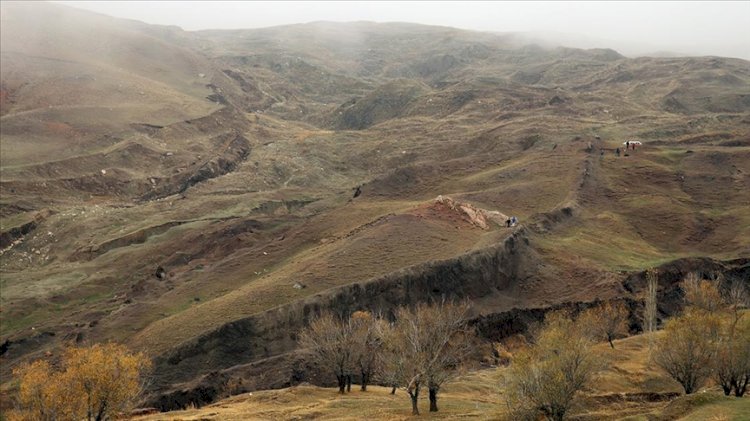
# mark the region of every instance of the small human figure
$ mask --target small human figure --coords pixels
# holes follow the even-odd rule
[[[626,150],[629,150],[630,146],[630,142],[628,141],[626,141]]]
[[[511,219],[507,219],[506,222],[506,226],[509,227],[511,226]]]
[[[618,157],[620,156],[621,152],[620,153],[620,148],[618,147],[615,152]]]

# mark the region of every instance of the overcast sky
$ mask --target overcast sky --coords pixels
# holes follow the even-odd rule
[[[187,30],[253,28],[317,21],[343,21],[410,22],[496,32],[541,32],[565,45],[584,48],[605,47],[613,48],[628,56],[665,51],[693,55],[717,55],[750,59],[750,0],[729,2],[709,1],[703,2],[506,2],[248,2],[105,1],[61,1],[57,2],[114,16],[133,19],[153,24],[176,25]]]

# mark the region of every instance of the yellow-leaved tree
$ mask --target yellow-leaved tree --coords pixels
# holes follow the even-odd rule
[[[70,348],[63,353],[60,370],[56,370],[46,361],[42,360],[23,365],[14,370],[14,375],[18,382],[17,409],[9,413],[9,420],[76,420],[83,419],[100,421],[114,418],[130,410],[145,387],[145,377],[151,366],[150,361],[141,353],[130,353],[124,346],[112,343],[95,345],[85,348]]]
[[[583,325],[574,321],[571,314],[566,311],[556,311],[547,314],[534,342],[528,349],[518,352],[511,363],[506,380],[507,402],[510,412],[506,419],[517,421],[546,419],[550,421],[562,421],[571,409],[579,393],[602,367],[603,362],[592,349],[593,341]]]

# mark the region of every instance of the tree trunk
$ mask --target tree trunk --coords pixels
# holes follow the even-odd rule
[[[734,392],[736,397],[743,397],[747,389],[747,387],[750,382],[750,376],[745,376],[741,378],[740,377],[739,381],[734,382]]]
[[[608,335],[608,340],[611,347],[613,349],[615,348],[613,343],[613,339],[611,335]]]
[[[351,392],[351,386],[352,380],[351,375],[347,375],[346,378],[347,388],[347,392]]]
[[[390,393],[391,395],[395,395],[397,387],[396,385],[392,385],[392,389]]]
[[[723,391],[726,396],[729,396],[731,393],[732,389],[731,385],[728,385],[724,383],[722,383],[721,386]]]
[[[551,405],[553,406],[548,406],[543,408],[543,412],[546,419],[552,421],[563,421],[566,413],[566,409],[560,407],[555,405]]]
[[[429,388],[429,395],[430,407],[429,411],[432,412],[436,412],[438,411],[437,402],[437,395],[438,391],[437,388]]]
[[[369,376],[367,372],[363,371],[361,373],[361,391],[366,391],[367,389],[367,385],[369,382]]]
[[[695,390],[695,388],[697,383],[696,379],[692,378],[686,378],[682,383],[683,387],[687,396],[688,395],[692,394]]]
[[[412,404],[412,415],[419,415],[418,404],[417,406],[418,400],[419,389],[418,387],[413,390],[414,391],[410,390],[408,391]]]
[[[107,408],[107,401],[105,400],[104,402],[100,404],[99,410],[96,416],[96,421],[103,421],[106,414]]]
[[[345,376],[343,375],[336,375],[337,379],[339,388],[339,392],[340,394],[344,394],[345,392],[346,383]]]

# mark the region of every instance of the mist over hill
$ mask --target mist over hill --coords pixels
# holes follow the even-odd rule
[[[750,259],[750,61],[718,57],[627,57],[610,48],[582,49],[536,45],[523,36],[403,23],[321,22],[258,29],[190,31],[112,18],[55,4],[3,2],[1,6],[0,151],[0,255],[2,380],[5,384],[14,365],[56,351],[60,344],[114,340],[148,353],[157,362],[147,404],[169,409],[224,397],[231,378],[254,378],[245,390],[276,388],[318,378],[296,352],[296,334],[314,314],[328,308],[344,315],[362,309],[380,311],[441,298],[469,298],[474,304],[473,319],[493,341],[524,329],[548,308],[612,299],[635,300],[643,285],[643,270],[657,266],[663,269],[664,317],[678,309],[673,295],[675,279],[692,270],[748,281]],[[520,218],[517,227],[477,218],[492,212]],[[643,142],[637,150],[625,150],[625,141]],[[458,206],[447,205],[436,197],[450,197]]]

